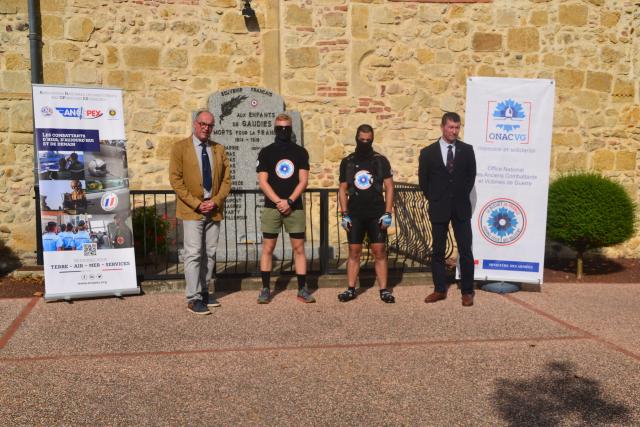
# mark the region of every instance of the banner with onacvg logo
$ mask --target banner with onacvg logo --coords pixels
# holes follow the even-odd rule
[[[66,299],[82,297],[133,294],[139,293],[136,276],[129,192],[127,159],[123,112],[122,90],[110,89],[39,85],[32,85],[40,196],[43,253],[45,274],[45,299]]]
[[[547,204],[555,90],[555,81],[542,79],[529,79],[472,77],[467,80],[467,102],[465,120],[465,141],[473,145],[477,164],[477,173],[472,200],[474,207],[472,222],[476,280],[494,280],[541,284],[543,280]]]

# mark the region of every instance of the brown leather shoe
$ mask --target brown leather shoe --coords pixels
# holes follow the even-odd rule
[[[448,293],[444,292],[440,292],[434,291],[434,292],[430,294],[425,298],[424,302],[427,303],[434,303],[438,301],[446,299]]]
[[[462,306],[469,307],[469,306],[473,306],[474,302],[473,303],[474,297],[474,295],[472,294],[463,294],[462,297]]]

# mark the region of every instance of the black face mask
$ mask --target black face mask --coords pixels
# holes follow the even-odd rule
[[[275,139],[276,143],[287,143],[291,142],[292,132],[292,127],[290,126],[275,126],[274,130],[275,132]]]
[[[356,138],[356,147],[355,152],[358,157],[366,157],[370,156],[373,152],[373,150],[372,146],[373,140],[369,141],[359,140],[361,139]]]

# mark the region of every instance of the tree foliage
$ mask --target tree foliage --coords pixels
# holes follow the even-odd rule
[[[621,243],[629,239],[634,234],[635,224],[635,205],[629,196],[621,185],[609,179],[594,173],[575,173],[558,178],[550,185],[549,194],[547,228],[547,235],[549,239],[562,243],[578,251],[579,270],[577,276],[581,277],[582,255],[589,249],[605,247]]]

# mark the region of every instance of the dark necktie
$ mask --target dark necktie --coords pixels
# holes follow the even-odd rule
[[[211,191],[212,185],[211,170],[211,166],[206,148],[207,144],[203,142],[201,145],[202,149],[201,151],[202,169],[203,181],[203,186],[206,191]]]
[[[448,147],[447,160],[446,164],[446,168],[449,174],[453,174],[454,164],[454,158],[452,148],[453,148],[453,144],[449,144]]]

